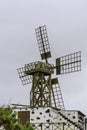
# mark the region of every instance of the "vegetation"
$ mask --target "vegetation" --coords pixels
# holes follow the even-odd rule
[[[0,127],[3,127],[3,129],[8,130],[34,130],[32,126],[27,122],[25,125],[23,125],[17,121],[19,120],[17,119],[16,118],[16,113],[13,113],[11,108],[0,108]]]

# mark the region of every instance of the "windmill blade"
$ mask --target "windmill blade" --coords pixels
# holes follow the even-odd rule
[[[38,44],[41,57],[42,61],[43,60],[45,59],[47,64],[47,58],[50,58],[51,56],[50,48],[48,38],[47,32],[46,25],[42,26],[38,27],[40,28],[35,29],[37,40]]]
[[[18,69],[17,68],[18,75],[19,73],[19,77],[21,80],[23,85],[28,85],[26,84],[32,83],[32,76],[31,75],[27,75],[25,72],[25,67],[23,67]]]
[[[81,51],[78,52],[64,56],[56,59],[56,73],[57,75],[69,73],[80,71],[81,71]]]
[[[56,108],[64,110],[65,108],[63,99],[62,94],[59,83],[57,78],[53,78],[52,80],[51,78],[52,88],[52,106]]]
[[[19,76],[19,77],[21,80],[23,85],[28,85],[26,84],[32,83],[32,78],[33,80],[32,73],[34,73],[36,66],[38,62],[32,62],[34,63],[25,64],[25,66],[18,69],[17,69]]]

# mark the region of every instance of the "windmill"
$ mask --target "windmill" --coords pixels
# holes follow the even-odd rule
[[[56,70],[56,75],[59,75],[69,73],[76,72],[81,70],[81,53],[80,51],[72,54],[66,55],[62,57],[56,58],[56,60],[55,65],[49,63],[48,60],[50,57],[51,59],[51,53],[49,43],[46,26],[44,25],[45,26],[41,26],[36,29],[35,28],[36,36],[39,48],[41,59],[42,60],[44,60],[44,62],[40,61],[32,62],[34,63],[25,64],[24,67],[19,68],[17,69],[18,73],[23,85],[25,85],[31,83],[32,83],[32,87],[30,93],[30,107],[54,107],[60,109],[65,109],[64,104],[60,87],[59,83],[58,78],[52,78],[52,75],[54,75],[54,70]]]

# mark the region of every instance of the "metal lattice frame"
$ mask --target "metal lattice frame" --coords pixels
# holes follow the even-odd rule
[[[64,74],[74,72],[81,71],[81,51],[78,52],[64,56],[57,59],[56,60],[56,68],[57,74]]]
[[[33,82],[31,91],[30,106],[33,107],[38,107],[51,106],[51,80],[50,76],[52,75],[49,75],[45,77],[44,74],[45,73],[42,73],[38,72],[40,73],[35,73],[33,76]]]

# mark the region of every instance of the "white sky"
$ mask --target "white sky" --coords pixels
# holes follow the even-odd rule
[[[0,105],[12,103],[28,104],[29,102],[29,91],[31,87],[31,83],[30,85],[22,86],[22,84],[17,73],[17,69],[25,65],[23,64],[29,63],[40,60],[40,56],[38,46],[36,39],[35,30],[37,27],[45,24],[47,27],[47,29],[50,45],[52,56],[52,63],[55,63],[55,58],[79,51],[81,50],[82,54],[82,71],[77,73],[68,74],[59,76],[59,80],[63,96],[66,109],[72,109],[79,110],[83,112],[87,115],[87,78],[87,23],[87,0],[31,0],[0,0]]]

